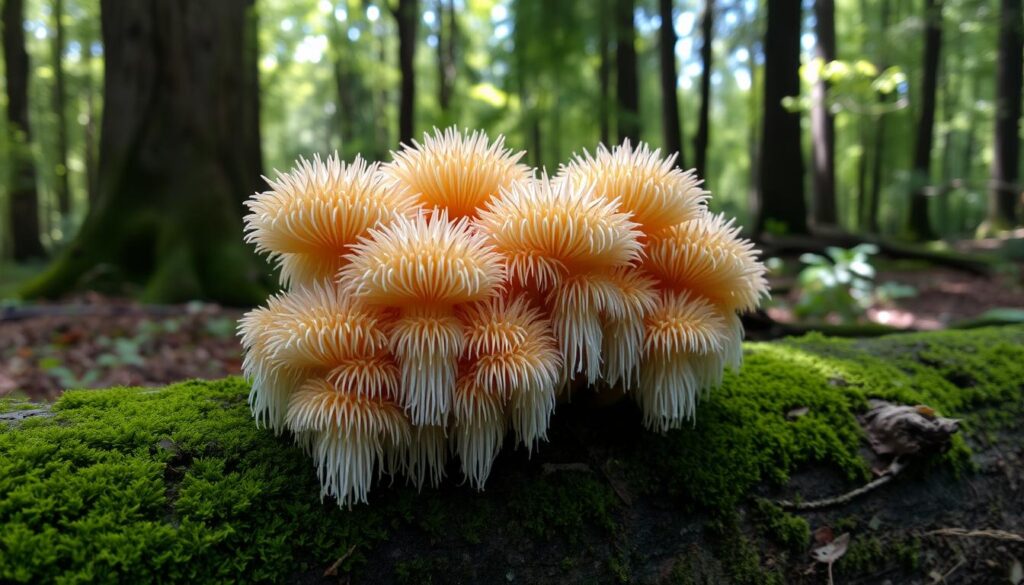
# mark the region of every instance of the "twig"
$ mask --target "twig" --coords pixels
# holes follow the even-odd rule
[[[961,556],[955,565],[945,573],[941,575],[939,583],[945,583],[947,578],[948,578],[966,562],[965,558]]]
[[[350,557],[354,552],[356,548],[356,545],[352,545],[345,554],[338,559],[329,567],[325,571],[323,575],[325,577],[332,576],[336,576],[342,563]]]
[[[926,535],[964,537],[982,537],[1015,542],[1024,542],[1024,535],[996,529],[991,530],[987,529],[983,530],[969,530],[961,528],[942,528],[924,533]]]
[[[783,508],[798,510],[814,510],[844,504],[889,482],[904,469],[905,465],[895,459],[884,475],[863,486],[838,496],[818,500],[804,501],[779,500],[775,503]]]

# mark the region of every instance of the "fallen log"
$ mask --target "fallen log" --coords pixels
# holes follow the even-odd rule
[[[344,510],[321,497],[313,465],[290,438],[256,428],[246,406],[247,385],[243,380],[191,381],[162,388],[69,391],[52,406],[31,406],[31,414],[0,417],[0,583],[54,582],[529,583],[825,583],[826,565],[813,563],[811,534],[849,533],[849,544],[832,568],[836,583],[926,583],[949,573],[960,583],[1004,582],[1024,549],[1016,536],[1024,534],[1024,428],[1024,326],[896,335],[858,341],[814,336],[745,345],[745,365],[702,401],[694,427],[659,435],[642,430],[638,411],[627,400],[599,409],[583,399],[558,407],[547,442],[531,455],[507,445],[482,493],[459,481],[455,465],[440,488],[418,491],[401,480],[379,482],[366,505]],[[963,423],[948,452],[912,460],[899,476],[859,497],[820,509],[786,511],[771,502],[813,501],[864,486],[885,462],[871,454],[858,420],[874,398],[907,405],[924,404]],[[0,413],[27,408],[0,400]]]

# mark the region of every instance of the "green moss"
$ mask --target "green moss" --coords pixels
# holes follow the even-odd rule
[[[870,397],[931,406],[944,416],[966,416],[970,432],[971,414],[983,405],[1001,405],[1001,411],[1022,412],[1020,396],[1024,374],[1024,327],[1014,327],[892,336],[870,340],[829,339],[815,334],[781,342],[748,344],[742,373],[727,373],[723,387],[712,391],[699,408],[696,423],[690,428],[645,437],[639,457],[632,459],[633,475],[639,485],[652,485],[667,477],[671,491],[687,499],[694,507],[727,510],[734,508],[754,486],[763,482],[785,485],[793,469],[812,462],[833,467],[852,481],[865,481],[870,473],[857,452],[862,443],[857,414],[866,410]],[[969,463],[969,452],[962,437],[957,437],[945,463],[961,469]],[[1000,419],[1005,426],[1019,418],[1010,413]],[[805,408],[806,415],[786,417],[788,412]]]
[[[763,566],[760,553],[751,541],[740,529],[737,516],[729,514],[708,523],[705,529],[723,571],[729,582],[735,585],[781,585],[785,583],[784,575],[777,566],[773,571]]]
[[[412,559],[398,561],[395,565],[395,573],[397,582],[401,584],[416,585],[430,585],[434,583],[442,583],[446,581],[436,576],[444,574],[448,564],[442,559],[418,556]]]
[[[529,514],[523,515],[519,522],[526,532],[536,537],[548,539],[556,537],[578,542],[588,527],[602,529],[610,533],[615,531],[616,525],[613,515],[617,502],[614,492],[610,486],[588,473],[572,471],[559,473],[539,478],[524,485],[524,489],[518,490],[509,502],[511,508],[517,510],[529,510]]]
[[[0,582],[272,582],[321,571],[342,557],[338,572],[379,574],[381,557],[399,534],[422,548],[409,554],[394,578],[442,582],[454,571],[466,572],[456,556],[442,567],[421,551],[453,552],[452,538],[474,558],[539,538],[535,554],[550,554],[549,563],[585,578],[611,537],[618,550],[644,551],[622,519],[626,512],[608,481],[600,474],[569,472],[503,477],[504,487],[478,494],[454,485],[418,493],[410,487],[379,485],[369,505],[341,511],[332,501],[321,501],[315,473],[307,457],[287,439],[254,427],[246,403],[247,385],[240,379],[188,382],[159,389],[116,389],[67,392],[54,406],[53,417],[33,417],[14,425],[0,424]],[[863,441],[855,418],[872,396],[931,405],[946,415],[988,417],[966,425],[967,433],[984,423],[994,439],[1017,418],[969,413],[1020,409],[1021,382],[1024,378],[1024,326],[858,340],[829,340],[816,335],[777,343],[748,345],[745,367],[702,402],[695,427],[662,435],[647,433],[617,448],[632,493],[657,492],[718,518],[746,500],[759,483],[783,483],[796,468],[811,463],[828,466],[856,482],[868,477],[858,451]],[[733,583],[782,582],[778,574],[765,570],[759,549],[734,524],[710,528],[714,556]],[[806,539],[806,528],[789,516],[768,509],[762,521],[766,531],[786,547]],[[631,576],[629,556],[619,555],[601,579]],[[876,550],[866,541],[850,558],[851,567],[870,566]],[[962,461],[967,449],[962,441],[946,464]],[[912,559],[915,548],[908,542],[900,559]],[[789,410],[806,407],[804,416],[786,417]]]
[[[806,550],[810,537],[810,528],[808,522],[803,518],[790,514],[771,502],[763,499],[758,499],[755,504],[755,509],[761,527],[767,536],[793,553],[798,554]]]
[[[920,546],[920,541],[915,538],[901,539],[885,541],[877,537],[861,537],[853,536],[845,555],[836,562],[836,574],[841,575],[852,575],[870,573],[876,573],[890,567],[894,567],[907,571],[913,571],[918,567]]]

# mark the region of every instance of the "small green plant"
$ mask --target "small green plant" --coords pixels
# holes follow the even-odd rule
[[[876,286],[875,280],[876,272],[870,258],[879,251],[876,245],[864,243],[849,249],[828,246],[825,256],[808,253],[801,255],[800,260],[807,265],[798,276],[800,291],[799,299],[794,309],[800,317],[822,318],[834,315],[844,322],[856,321],[873,304],[916,295],[917,290],[910,286],[889,282]]]

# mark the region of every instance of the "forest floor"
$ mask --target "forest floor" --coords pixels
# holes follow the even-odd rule
[[[936,330],[976,318],[990,310],[1003,308],[1024,309],[1024,286],[1015,271],[989,277],[980,276],[953,269],[932,267],[927,269],[902,269],[880,270],[875,280],[878,284],[893,283],[911,286],[916,292],[911,296],[879,303],[869,308],[865,316],[867,321],[902,329],[921,330]],[[772,290],[779,291],[767,312],[774,320],[784,323],[793,323],[799,320],[792,308],[797,302],[800,292],[792,283],[792,279],[779,279],[772,282]]]
[[[92,294],[84,294],[51,303],[0,303],[0,397],[11,396],[39,400],[54,400],[66,388],[161,385],[188,378],[213,379],[240,373],[241,351],[235,332],[236,322],[244,311],[201,302],[181,305],[149,305]],[[908,329],[932,330],[975,317],[993,308],[1024,308],[1024,295],[1017,277],[984,277],[943,268],[881,270],[876,280],[911,285],[917,290],[917,295],[870,308],[865,317],[872,322]],[[791,281],[773,281],[773,289],[778,291],[768,313],[779,322],[797,321],[790,308],[796,301],[798,290],[786,290]]]

